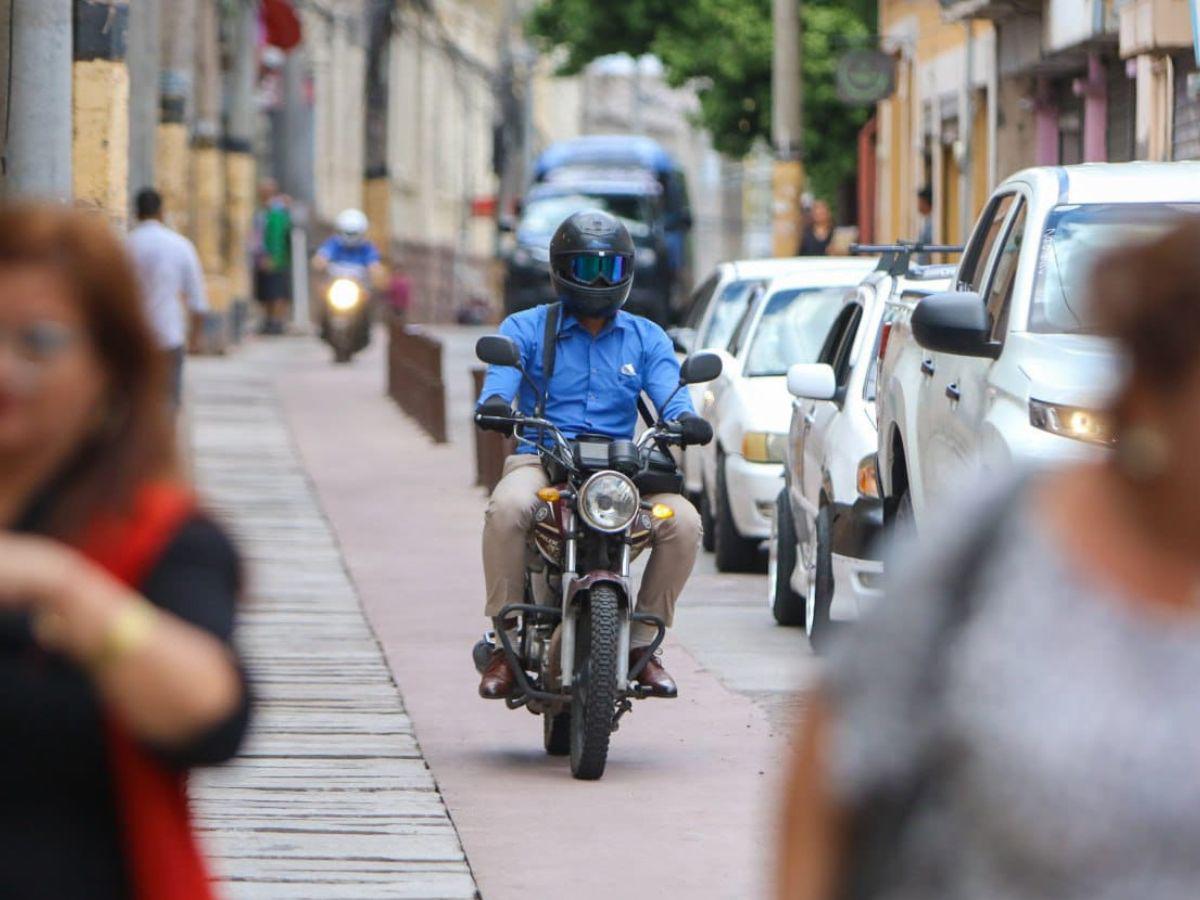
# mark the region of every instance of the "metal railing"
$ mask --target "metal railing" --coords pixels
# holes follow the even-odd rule
[[[389,324],[388,376],[388,395],[438,443],[447,443],[446,391],[442,373],[442,343],[419,326],[406,325],[394,319]]]

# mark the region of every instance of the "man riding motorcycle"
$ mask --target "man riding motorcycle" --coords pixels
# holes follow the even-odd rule
[[[370,277],[371,284],[377,286],[382,284],[384,274],[379,250],[367,236],[369,221],[364,213],[356,209],[345,209],[335,219],[335,233],[320,245],[313,259],[313,268],[320,273],[324,273],[332,266],[360,269]]]
[[[575,213],[560,225],[550,243],[551,280],[560,302],[514,313],[501,324],[499,332],[519,345],[524,369],[539,388],[543,386],[545,361],[554,359],[543,415],[570,439],[582,434],[599,435],[616,440],[631,440],[637,423],[639,394],[644,391],[665,419],[679,422],[689,443],[706,443],[712,438],[712,427],[694,413],[688,391],[678,391],[681,370],[670,340],[659,325],[621,310],[632,289],[635,247],[620,219],[598,210]],[[534,448],[524,445],[505,462],[503,476],[493,492],[487,508],[483,536],[483,557],[487,597],[485,611],[497,629],[512,629],[515,623],[495,619],[506,605],[521,603],[525,586],[527,538],[539,500],[536,492],[550,484]],[[680,494],[655,494],[647,500],[669,506],[675,515],[654,522],[651,554],[638,595],[637,608],[671,624],[676,602],[693,568],[701,537],[700,517],[693,505]],[[516,368],[490,366],[476,411],[486,416],[511,416],[514,399],[519,413],[532,414],[538,401],[535,391]],[[511,695],[516,678],[502,650],[495,649],[483,673],[478,693],[488,700]],[[643,688],[655,696],[676,697],[677,686],[658,658],[651,658],[637,679]],[[638,658],[658,634],[653,626],[635,622],[631,638],[631,659]],[[544,344],[553,327],[555,350],[549,356]]]

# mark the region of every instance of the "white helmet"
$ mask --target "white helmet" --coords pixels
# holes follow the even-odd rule
[[[335,222],[335,228],[344,241],[355,244],[365,238],[368,228],[368,220],[365,214],[360,210],[351,208],[344,210],[337,215]]]

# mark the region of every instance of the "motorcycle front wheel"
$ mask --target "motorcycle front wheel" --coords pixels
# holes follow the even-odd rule
[[[573,677],[570,722],[570,760],[573,777],[583,780],[595,780],[601,777],[605,768],[609,743],[618,696],[617,676],[620,627],[618,591],[612,585],[600,584],[591,589],[585,606],[581,611],[576,631],[575,670]]]

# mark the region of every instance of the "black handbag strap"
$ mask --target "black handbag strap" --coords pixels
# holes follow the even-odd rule
[[[543,339],[543,358],[542,362],[543,380],[542,394],[537,407],[537,417],[543,417],[555,366],[558,331],[558,324],[561,312],[561,301],[549,305],[547,309]]]

